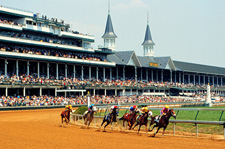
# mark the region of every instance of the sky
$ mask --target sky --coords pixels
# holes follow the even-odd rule
[[[147,22],[147,13],[149,13],[149,22],[152,38],[155,44],[154,51],[156,57],[170,56],[174,60],[223,67],[225,67],[225,0],[110,0],[110,13],[115,33],[118,37],[116,40],[116,47],[117,51],[134,51],[139,56],[143,56],[143,50],[142,43],[144,39]],[[95,38],[94,48],[97,49],[98,45],[103,45],[103,39],[100,37],[104,34],[108,11],[108,0],[40,0],[36,1],[32,0],[0,0],[0,5],[12,7],[31,11],[43,15],[47,15],[48,19],[52,17],[65,20],[67,23],[71,24],[71,28],[80,32],[93,34]]]

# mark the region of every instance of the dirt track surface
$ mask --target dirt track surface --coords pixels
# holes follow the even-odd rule
[[[217,140],[204,139],[190,138],[180,137],[164,136],[164,139],[160,135],[154,138],[152,137],[148,137],[144,134],[138,135],[135,133],[124,133],[112,131],[105,132],[99,131],[95,129],[83,129],[79,126],[75,126],[73,122],[64,128],[60,127],[61,121],[60,114],[63,109],[52,109],[48,110],[10,111],[0,112],[0,132],[1,136],[0,143],[0,148],[66,148],[83,148],[94,149],[92,148],[100,149],[111,148],[115,149],[120,148],[126,149],[137,148],[179,148],[187,148],[210,149],[214,148],[217,149],[225,147],[225,141]]]

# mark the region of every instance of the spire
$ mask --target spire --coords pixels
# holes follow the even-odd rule
[[[104,36],[103,34],[102,38],[117,38],[116,34],[114,32],[112,23],[110,13],[110,1],[108,1],[108,16],[106,26]]]
[[[145,36],[144,43],[143,41],[142,45],[155,45],[155,44],[152,39],[150,31],[149,23],[149,19],[148,14],[147,12],[147,26]]]

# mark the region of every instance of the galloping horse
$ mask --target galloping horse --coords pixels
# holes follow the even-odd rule
[[[117,122],[116,117],[117,115],[118,117],[118,109],[115,110],[115,109],[111,112],[113,113],[110,113],[105,116],[104,117],[103,121],[100,127],[101,128],[104,123],[107,122],[107,123],[104,127],[104,132],[106,127],[107,126],[111,123],[112,126],[112,122]]]
[[[65,117],[65,121],[67,125],[68,125],[68,124],[70,120],[70,112],[72,112],[72,110],[71,109],[67,109],[69,110],[62,111],[61,115],[62,125],[63,128],[63,120]]]
[[[151,131],[156,127],[158,127],[157,131],[154,133],[154,136],[158,133],[159,129],[163,127],[163,131],[162,134],[164,137],[165,128],[166,130],[168,123],[169,125],[169,120],[172,115],[175,119],[176,117],[176,115],[174,111],[172,110],[174,109],[170,109],[168,113],[164,116],[162,116],[160,120],[158,121],[160,122],[156,122],[156,126],[155,124],[152,129],[149,131]],[[154,122],[154,120],[152,120],[150,125],[149,128]]]
[[[147,133],[147,129],[148,117],[150,116],[151,117],[152,116],[152,112],[150,110],[149,112],[145,112],[141,117],[140,115],[139,121],[138,119],[136,125],[131,129],[133,129],[138,125],[139,125],[138,132],[138,134],[142,125],[145,125],[146,129],[146,133]]]
[[[92,121],[94,116],[94,112],[98,111],[97,110],[95,106],[94,106],[90,112],[88,114],[87,111],[83,114],[83,117],[85,121],[84,124],[89,126]],[[87,113],[87,114],[86,115],[86,113]]]
[[[118,120],[123,120],[123,128],[125,126],[124,123],[126,120],[128,122],[128,126],[131,127],[129,129],[130,131],[133,125],[136,121],[137,115],[137,111],[134,111],[132,114],[126,113]]]
[[[125,127],[124,122],[127,121],[128,123],[128,119],[130,115],[129,113],[125,113],[119,120],[123,120],[123,127]]]

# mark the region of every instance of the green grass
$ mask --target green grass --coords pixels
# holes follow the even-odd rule
[[[222,111],[199,111],[198,115],[196,120],[205,121],[219,121],[221,114]],[[218,134],[222,135],[223,133],[223,126],[215,125],[206,125],[200,124],[198,125],[199,133],[214,134]],[[177,116],[176,120],[195,120],[197,112],[196,110],[190,111],[179,111],[175,110],[176,114],[177,112]],[[194,124],[186,124],[178,123],[180,124],[176,124],[176,131],[189,132],[196,132],[196,128]],[[120,110],[119,113],[119,117],[123,116],[126,112],[129,112],[129,110]],[[225,106],[221,107],[192,107],[195,108],[219,108],[224,109],[225,107]],[[153,114],[154,115],[158,115],[160,114],[160,110],[152,110]],[[105,112],[99,112],[95,114],[98,116],[103,116],[107,113]],[[173,129],[173,127],[171,123],[170,124],[167,129],[172,131]],[[221,121],[225,121],[225,111],[222,116]],[[174,119],[172,116],[171,119]],[[190,108],[189,106],[188,108]]]

